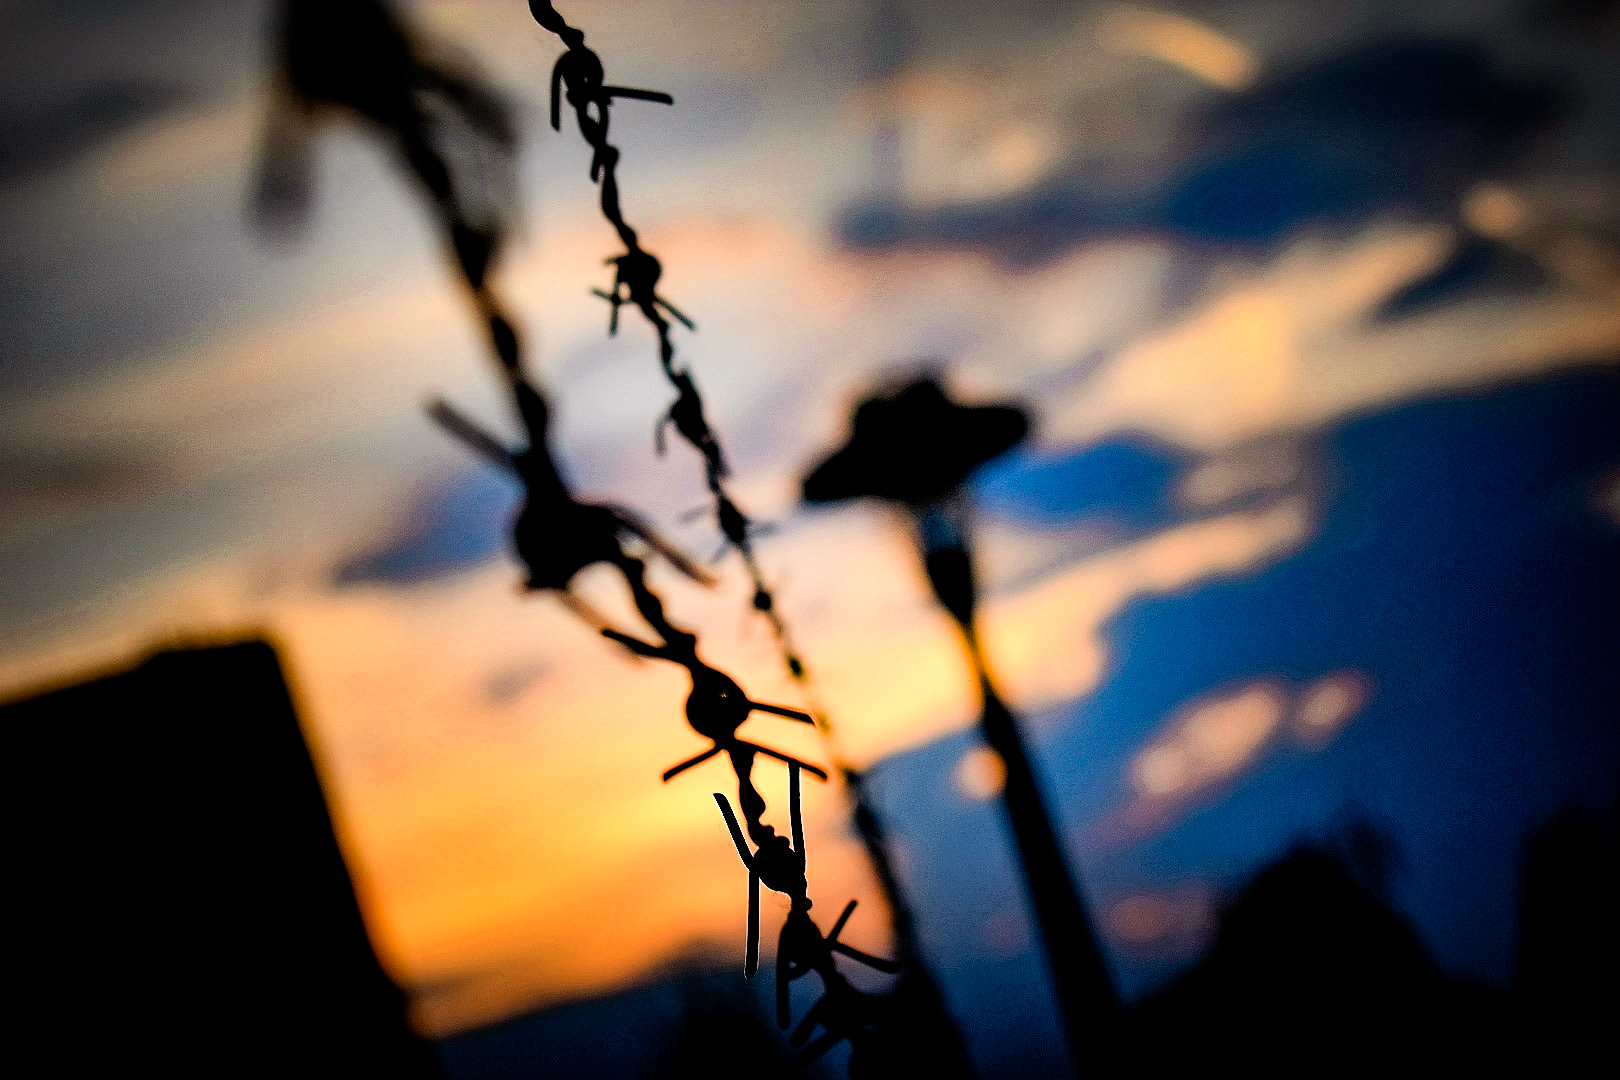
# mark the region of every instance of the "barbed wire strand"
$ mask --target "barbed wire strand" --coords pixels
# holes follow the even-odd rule
[[[886,834],[868,795],[863,775],[840,753],[835,729],[819,702],[811,678],[763,573],[753,542],[754,526],[725,489],[729,467],[718,437],[708,422],[692,369],[677,362],[672,323],[695,329],[694,321],[657,291],[663,264],[640,244],[639,235],[623,216],[617,172],[621,152],[608,140],[612,102],[618,98],[674,104],[669,94],[607,84],[601,59],[585,43],[585,33],[569,25],[547,0],[531,0],[530,9],[538,24],[558,37],[566,48],[551,72],[550,121],[560,131],[563,101],[572,107],[580,134],[592,149],[589,175],[600,187],[600,209],[626,249],[606,262],[616,268],[612,288],[592,290],[609,304],[609,332],[616,335],[621,307],[634,306],[657,333],[661,369],[677,397],[655,429],[655,447],[663,453],[665,428],[670,426],[701,455],[720,530],[744,562],[753,590],[752,605],[769,623],[787,671],[800,688],[852,800],[854,822],[890,908],[897,949],[910,978],[925,985],[930,999],[941,1001],[936,984],[921,955],[914,916],[888,850]],[[779,996],[789,980],[814,969],[822,978],[826,994],[809,1016],[846,1026],[857,998],[831,967],[830,951],[823,962],[810,942],[809,900],[794,888],[783,888],[793,904],[784,936],[778,962]],[[759,851],[750,859],[738,831],[732,831],[746,865],[768,861],[771,845],[754,836]],[[842,951],[836,931],[825,940],[827,950]],[[694,694],[699,680],[690,652],[680,661],[693,669]],[[645,655],[655,655],[645,643],[624,644]],[[753,833],[749,799],[739,796]],[[733,756],[741,784],[748,770]],[[800,763],[791,763],[795,794]],[[818,1054],[824,1047],[819,1039],[810,1048]]]
[[[723,795],[715,796],[751,878],[745,973],[758,968],[758,884],[789,895],[790,909],[778,945],[778,1021],[788,1026],[788,983],[813,971],[824,991],[792,1036],[800,1044],[822,1029],[805,1051],[808,1060],[845,1038],[853,1045],[851,1062],[892,1055],[893,1039],[878,1035],[878,1021],[893,999],[855,990],[836,969],[835,952],[888,973],[900,968],[837,940],[855,905],[848,904],[831,934],[823,936],[810,916],[799,780],[805,769],[824,779],[823,770],[735,735],[739,726],[756,710],[815,724],[805,712],[749,700],[733,679],[698,658],[696,637],[671,623],[646,579],[646,562],[625,545],[635,540],[688,576],[709,584],[709,577],[639,517],[623,507],[577,500],[564,484],[549,447],[550,407],[541,390],[526,376],[521,339],[488,275],[506,235],[509,208],[490,198],[491,175],[510,173],[517,138],[501,100],[468,73],[453,71],[429,58],[392,10],[378,0],[286,0],[279,23],[279,70],[256,201],[259,224],[277,230],[300,223],[308,208],[308,126],[321,113],[336,108],[369,123],[423,188],[527,434],[527,446],[514,450],[441,399],[428,406],[433,420],[488,462],[517,474],[526,496],[514,526],[514,547],[528,570],[527,589],[553,592],[580,618],[634,652],[685,666],[693,685],[685,706],[689,723],[712,747],[665,772],[666,779],[724,752],[736,776],[747,841]],[[616,152],[607,141],[607,103],[616,96],[668,101],[668,95],[603,86],[599,60],[547,5],[530,5],[544,26],[561,29],[570,49],[554,73],[554,87],[564,81],[594,152],[592,174],[603,185],[603,208],[627,245],[611,295],[610,330],[623,303],[637,305],[659,330],[663,368],[679,396],[657,432],[670,423],[703,454],[722,530],[742,554],[756,586],[755,607],[769,617],[794,678],[807,680],[749,544],[750,524],[722,488],[725,465],[689,371],[675,366],[669,326],[660,309],[690,326],[685,316],[655,294],[658,262],[640,247],[617,207]],[[637,610],[661,642],[650,643],[613,629],[568,588],[578,571],[602,561],[621,572]],[[760,754],[786,762],[789,770],[793,840],[779,836],[764,821],[765,802],[753,782],[753,763]]]

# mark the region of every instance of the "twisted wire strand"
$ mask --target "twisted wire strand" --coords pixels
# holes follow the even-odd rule
[[[891,902],[901,954],[910,966],[918,961],[914,925],[885,846],[885,838],[859,773],[838,753],[835,729],[818,701],[809,674],[761,568],[753,542],[754,526],[727,491],[728,464],[721,443],[708,421],[692,370],[677,360],[673,323],[695,330],[695,323],[657,290],[663,264],[645,248],[623,214],[617,172],[621,151],[609,141],[611,106],[616,98],[674,104],[669,94],[606,84],[602,60],[585,43],[585,33],[567,23],[548,0],[529,0],[535,21],[565,44],[551,76],[550,120],[560,131],[563,102],[572,107],[579,132],[592,151],[588,175],[600,186],[600,209],[626,250],[606,261],[616,269],[611,289],[592,290],[609,304],[609,334],[617,333],[621,307],[637,309],[656,332],[661,369],[677,396],[655,430],[655,447],[663,453],[665,428],[670,426],[701,455],[720,531],[741,558],[752,583],[752,607],[767,619],[787,670],[811,706],[808,717],[822,733],[854,800],[856,827],[876,863],[880,882]],[[845,1038],[862,1043],[882,1006],[880,997],[855,990],[837,970],[832,956],[837,952],[883,970],[898,971],[899,966],[862,954],[836,940],[855,905],[852,900],[832,933],[824,936],[810,917],[799,814],[799,771],[807,766],[788,758],[796,841],[790,844],[761,821],[763,803],[750,780],[753,750],[727,748],[719,740],[699,759],[726,750],[737,775],[747,840],[722,796],[716,795],[739,853],[751,876],[749,956],[744,969],[751,975],[757,962],[757,883],[791,897],[790,915],[782,930],[777,959],[778,1022],[787,1027],[787,988],[791,980],[814,971],[823,983],[823,995],[794,1032],[794,1042],[803,1042],[819,1025],[825,1030],[805,1048],[808,1061]],[[702,732],[692,708],[705,675],[694,654],[670,655],[678,640],[666,634],[663,649],[611,631],[607,634],[642,655],[657,656],[686,665],[694,680],[687,718]],[[696,762],[673,768],[666,779]]]
[[[657,333],[661,369],[677,397],[658,424],[655,442],[662,453],[665,427],[670,426],[701,455],[720,530],[728,543],[742,558],[753,586],[753,607],[766,616],[783,651],[784,662],[794,679],[805,682],[806,670],[761,569],[753,543],[754,525],[731,497],[724,484],[730,470],[719,439],[708,422],[692,370],[678,361],[672,332],[675,321],[693,330],[696,324],[656,290],[663,271],[661,261],[641,245],[637,231],[627,222],[621,208],[617,170],[621,151],[609,141],[610,107],[616,97],[673,104],[671,96],[658,92],[606,85],[601,59],[584,44],[584,33],[568,25],[547,0],[529,4],[538,23],[561,39],[568,49],[557,61],[552,74],[551,123],[560,130],[562,102],[571,105],[581,135],[591,147],[590,177],[600,186],[600,209],[627,249],[607,262],[616,268],[611,290],[593,289],[594,294],[609,302],[609,333],[617,333],[620,309],[628,305],[638,310]],[[831,731],[818,708],[818,727]]]
[[[678,395],[654,431],[656,448],[663,453],[665,428],[670,426],[703,457],[706,483],[715,503],[716,519],[728,545],[739,553],[752,585],[752,607],[767,619],[788,673],[798,685],[816,725],[826,739],[835,769],[845,778],[858,804],[857,825],[869,847],[882,844],[882,831],[867,798],[861,775],[840,751],[836,731],[815,690],[814,683],[766,581],[753,544],[753,525],[724,488],[729,471],[724,451],[705,414],[702,399],[691,369],[677,363],[670,316],[692,330],[696,325],[656,290],[663,264],[640,244],[637,231],[626,222],[621,206],[617,173],[620,151],[608,140],[611,102],[619,97],[673,104],[671,96],[657,92],[607,85],[601,59],[584,44],[585,33],[569,25],[547,0],[529,4],[537,23],[557,36],[568,49],[555,63],[552,75],[550,116],[553,128],[560,130],[563,100],[573,107],[579,132],[592,149],[590,176],[601,187],[600,209],[626,247],[626,252],[607,261],[617,268],[612,290],[592,290],[610,304],[609,333],[617,333],[619,309],[627,304],[638,309],[657,333],[661,369]],[[887,891],[898,882],[891,873],[880,873]]]

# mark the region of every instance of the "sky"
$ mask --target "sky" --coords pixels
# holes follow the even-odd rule
[[[798,508],[800,476],[845,435],[849,407],[874,384],[932,369],[968,400],[1023,397],[1036,413],[1032,443],[974,480],[986,650],[1007,697],[1025,716],[1126,988],[1143,988],[1195,951],[1221,891],[1293,840],[1360,807],[1393,830],[1411,865],[1396,893],[1444,964],[1499,981],[1510,963],[1512,864],[1522,832],[1570,798],[1613,801],[1614,555],[1620,532],[1620,437],[1610,431],[1620,353],[1620,67],[1614,27],[1580,25],[1578,5],[1439,2],[1128,4],[633,2],[559,4],[622,83],[672,92],[675,108],[627,101],[613,114],[626,212],[664,264],[663,290],[699,327],[680,339],[734,465],[738,502],[774,527],[760,553],[848,760],[876,767],[950,991],[970,997],[1038,974],[993,814],[994,764],[973,746],[974,690],[947,617],[930,602],[905,521],[880,507]],[[700,747],[682,721],[683,674],[626,657],[552,600],[523,596],[502,534],[518,493],[434,429],[422,405],[442,394],[499,431],[517,432],[416,193],[366,131],[338,122],[320,135],[314,219],[294,241],[266,241],[245,215],[267,111],[267,5],[234,0],[14,1],[0,6],[0,693],[11,696],[133,659],[153,646],[264,631],[282,647],[379,953],[437,1034],[636,983],[684,956],[739,957],[744,881],[699,769],[665,786],[658,774]],[[558,411],[556,451],[578,492],[634,505],[705,559],[720,546],[694,454],[652,451],[667,392],[643,327],[609,338],[597,287],[617,241],[595,211],[583,146],[544,122],[554,43],[513,1],[424,0],[404,8],[413,23],[491,77],[520,111],[522,232],[496,272]],[[755,699],[800,705],[733,558],[710,591],[659,578],[674,615]],[[882,910],[835,787],[807,790],[813,895],[864,903],[846,936],[881,952]],[[816,761],[831,753],[812,732],[756,716],[751,734]],[[628,620],[610,573],[588,572],[580,593]]]

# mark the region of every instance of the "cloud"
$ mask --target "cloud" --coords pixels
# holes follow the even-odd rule
[[[1302,690],[1294,711],[1293,726],[1298,737],[1304,744],[1313,748],[1321,748],[1365,708],[1372,694],[1371,681],[1359,671],[1343,671],[1324,676]]]
[[[116,142],[96,165],[96,180],[109,196],[182,199],[187,189],[194,191],[222,178],[240,182],[248,175],[247,164],[257,156],[262,117],[267,107],[263,94],[244,94],[209,107],[188,109]]]
[[[1103,363],[1096,373],[1047,408],[1042,427],[1051,439],[1086,443],[1123,429],[1146,432],[1180,446],[1212,454],[1264,435],[1305,430],[1354,412],[1448,389],[1481,385],[1573,365],[1604,362],[1620,344],[1620,319],[1609,297],[1557,291],[1444,308],[1390,323],[1372,318],[1393,294],[1445,262],[1454,239],[1445,229],[1389,225],[1367,231],[1345,241],[1300,240],[1262,268],[1215,286],[1200,304],[1156,333],[1146,335]]]
[[[1311,227],[1355,227],[1399,211],[1449,217],[1466,188],[1517,160],[1567,109],[1566,94],[1550,82],[1531,82],[1503,70],[1481,46],[1457,39],[1410,37],[1362,43],[1294,69],[1282,68],[1254,85],[1254,60],[1240,45],[1184,17],[1116,6],[1098,22],[1098,38],[1111,50],[1162,58],[1214,84],[1246,90],[1161,113],[1182,130],[1122,183],[1108,178],[1090,138],[1077,137],[1072,120],[1040,127],[1038,167],[1001,176],[982,152],[975,175],[1003,178],[985,189],[903,186],[899,192],[862,196],[847,207],[839,226],[841,238],[855,250],[887,250],[908,246],[963,247],[994,252],[1016,265],[1038,264],[1076,245],[1113,235],[1167,231],[1179,240],[1272,247]],[[977,132],[1010,131],[1023,110],[1001,101],[966,72],[931,76],[975,107],[910,110],[919,147],[908,149],[925,175],[957,175],[927,153],[932,115],[980,116]]]
[[[0,113],[0,184],[11,183],[60,166],[126,131],[191,101],[196,93],[180,83],[146,78],[108,78],[72,89],[65,98],[25,110]]]
[[[1231,504],[1247,498],[1285,490],[1306,478],[1309,466],[1306,451],[1288,438],[1274,438],[1241,445],[1228,452],[1211,455],[1180,477],[1176,485],[1176,496],[1181,503],[1194,510],[1207,510]]]
[[[1128,798],[1087,831],[1087,839],[1107,848],[1163,831],[1194,808],[1216,801],[1256,767],[1287,732],[1294,746],[1309,752],[1322,751],[1365,709],[1372,695],[1372,682],[1363,671],[1343,670],[1323,675],[1300,687],[1276,677],[1251,679],[1210,690],[1181,705],[1131,757],[1124,771]]]
[[[1306,539],[1312,516],[1303,500],[1281,499],[1262,507],[1183,524],[1063,570],[1035,587],[992,606],[985,612],[983,635],[986,652],[1009,697],[1025,711],[1072,700],[1096,686],[1104,667],[1105,653],[1100,631],[1109,619],[1135,597],[1171,592],[1201,581],[1242,572],[1275,559]]]
[[[1239,91],[1248,88],[1256,79],[1258,64],[1252,52],[1241,44],[1209,27],[1182,16],[1124,5],[1110,5],[1104,8],[1096,30],[1099,42],[1110,51],[1154,58],[1179,68],[1209,84],[1228,91]]]
[[[1286,697],[1279,686],[1259,683],[1190,707],[1170,728],[1134,757],[1130,769],[1131,784],[1139,795],[1154,801],[1189,798],[1233,776],[1252,762],[1285,717]]]
[[[408,514],[402,530],[378,549],[353,558],[335,571],[339,584],[376,583],[409,584],[472,568],[504,552],[509,541],[509,524],[523,495],[517,479],[490,468],[474,467],[463,472],[422,496]]]

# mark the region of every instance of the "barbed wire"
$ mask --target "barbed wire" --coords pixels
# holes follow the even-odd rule
[[[579,133],[592,150],[588,175],[600,187],[600,209],[626,249],[606,262],[616,268],[611,288],[591,290],[609,304],[608,333],[617,334],[620,310],[627,305],[639,311],[657,334],[660,367],[677,396],[655,428],[655,450],[663,455],[668,426],[700,454],[718,525],[728,545],[739,553],[751,581],[753,608],[768,620],[786,668],[811,706],[809,715],[767,706],[764,710],[813,721],[822,734],[854,803],[854,822],[890,904],[897,945],[908,976],[927,987],[909,998],[929,1002],[953,1033],[955,1025],[943,1016],[938,989],[922,960],[913,917],[887,849],[885,833],[867,795],[862,774],[842,758],[832,724],[818,702],[810,676],[763,573],[752,541],[758,530],[727,491],[728,463],[720,441],[708,420],[692,369],[676,360],[673,323],[695,330],[695,322],[657,290],[664,269],[623,215],[617,171],[621,153],[609,138],[612,103],[619,98],[673,105],[667,93],[608,84],[601,58],[585,44],[584,32],[568,24],[548,0],[530,0],[530,10],[537,23],[566,46],[551,72],[549,116],[553,128],[560,131],[564,102],[573,109]],[[753,751],[724,741],[757,705],[746,701],[692,710],[701,685],[719,674],[699,663],[684,639],[669,638],[662,648],[604,631],[639,654],[664,658],[687,666],[694,683],[686,714],[694,729],[715,741],[714,748],[666,773],[666,780],[698,761],[725,750],[739,779],[739,802],[757,849],[751,856],[727,804],[717,794],[741,856],[751,873],[749,955],[744,971],[751,976],[757,963],[757,883],[791,896],[778,953],[778,1021],[786,1028],[787,983],[814,970],[822,979],[824,995],[794,1034],[798,1043],[820,1024],[826,1032],[806,1049],[812,1058],[841,1039],[863,1042],[882,998],[858,993],[835,971],[833,952],[854,955],[836,939],[855,904],[848,906],[833,933],[823,938],[808,915],[810,903],[803,884],[803,839],[789,846],[759,821],[750,777]],[[789,759],[794,820],[798,815],[798,773],[804,764]],[[797,878],[781,869],[792,856],[800,867]],[[882,970],[901,970],[887,961],[878,964]]]
[[[666,626],[662,603],[646,584],[646,563],[624,547],[633,537],[691,579],[709,585],[713,579],[633,511],[615,505],[579,501],[568,491],[549,448],[550,406],[525,372],[522,339],[490,279],[490,270],[509,233],[511,176],[516,136],[505,102],[469,72],[456,71],[436,59],[379,0],[287,0],[281,11],[278,76],[255,202],[259,224],[277,232],[299,224],[308,210],[310,181],[306,156],[309,130],[324,112],[346,112],[372,126],[424,191],[455,268],[480,320],[528,439],[525,446],[513,450],[441,399],[428,406],[434,420],[484,459],[515,474],[524,487],[524,502],[513,528],[514,549],[527,569],[526,588],[553,591],[592,623],[602,623],[566,586],[581,569],[599,562],[613,565],[624,576],[638,611],[656,629]]]
[[[555,62],[551,80],[550,120],[554,129],[560,130],[564,101],[573,109],[579,132],[592,150],[589,175],[600,186],[600,209],[627,249],[606,261],[615,268],[612,288],[591,291],[609,303],[609,334],[617,334],[620,310],[627,305],[638,310],[657,333],[661,369],[677,396],[656,427],[655,448],[663,454],[665,429],[671,426],[704,460],[706,485],[715,501],[715,517],[728,545],[739,553],[751,578],[753,607],[767,617],[784,652],[784,661],[793,678],[803,680],[806,669],[762,573],[753,544],[755,525],[731,497],[725,486],[729,471],[724,451],[706,416],[703,401],[691,369],[678,361],[672,334],[674,322],[695,330],[695,323],[657,290],[663,272],[660,260],[641,245],[637,231],[627,223],[621,207],[617,170],[621,151],[609,141],[611,105],[618,98],[674,104],[670,94],[607,84],[601,59],[584,42],[585,34],[567,23],[547,0],[529,4],[536,21],[562,41],[567,49]]]
[[[640,244],[638,232],[627,223],[622,210],[617,175],[620,152],[609,140],[611,104],[618,97],[673,105],[673,97],[661,92],[608,85],[600,57],[584,43],[585,33],[569,25],[548,1],[529,4],[537,23],[557,36],[567,48],[553,66],[550,90],[550,122],[560,131],[564,101],[573,108],[579,132],[592,149],[589,174],[601,186],[600,208],[627,250],[607,261],[616,268],[612,290],[591,290],[609,303],[609,334],[617,334],[620,309],[627,304],[638,309],[657,333],[661,368],[677,396],[655,427],[655,450],[665,453],[665,430],[671,426],[703,458],[706,484],[715,502],[715,517],[727,544],[738,552],[751,579],[753,608],[767,619],[790,677],[798,684],[854,804],[853,820],[891,909],[897,943],[911,970],[925,971],[915,932],[915,921],[887,848],[887,839],[860,772],[840,753],[837,735],[761,568],[752,541],[757,529],[724,487],[729,471],[722,446],[706,415],[692,370],[677,363],[670,318],[693,330],[696,324],[657,291],[663,264]]]
[[[789,984],[808,973],[817,974],[823,992],[790,1036],[808,1061],[847,1039],[854,1074],[861,1062],[895,1058],[894,1034],[881,1026],[900,996],[859,992],[837,969],[835,954],[892,974],[903,965],[869,955],[838,940],[857,904],[848,903],[830,934],[823,935],[811,916],[801,804],[801,771],[826,779],[823,769],[736,735],[754,711],[816,725],[835,749],[831,726],[818,706],[811,713],[750,700],[736,681],[699,658],[697,636],[671,622],[647,579],[647,557],[658,556],[699,584],[713,579],[641,517],[622,506],[576,499],[563,480],[549,446],[551,405],[525,371],[523,340],[489,276],[509,231],[515,131],[503,100],[471,75],[433,59],[381,0],[287,0],[280,11],[278,76],[255,202],[258,223],[273,233],[301,223],[309,204],[308,132],[325,112],[348,113],[372,127],[421,187],[499,367],[527,440],[513,449],[441,398],[427,407],[431,419],[484,460],[517,476],[524,489],[523,504],[513,526],[513,548],[526,569],[526,589],[553,593],[591,625],[635,654],[680,664],[690,675],[687,721],[712,747],[665,771],[665,780],[724,753],[736,777],[743,826],[723,794],[714,795],[750,879],[745,975],[758,970],[758,886],[787,895],[791,907],[778,938],[776,995],[778,1024],[789,1026]],[[742,556],[754,587],[753,607],[769,619],[790,674],[813,700],[806,671],[761,572],[751,541],[755,528],[724,489],[728,466],[689,368],[676,364],[671,319],[691,328],[693,321],[656,291],[662,265],[640,243],[620,210],[616,169],[619,153],[608,140],[609,105],[615,97],[673,103],[667,94],[605,85],[600,60],[548,4],[531,3],[536,19],[569,47],[553,70],[552,126],[559,127],[561,99],[572,105],[582,134],[593,149],[591,177],[601,185],[601,205],[627,250],[609,261],[616,269],[611,291],[594,290],[609,303],[611,333],[625,304],[640,310],[658,333],[661,366],[677,397],[654,431],[659,453],[669,426],[701,454],[721,533]],[[862,795],[860,774],[840,761],[839,768],[856,799],[855,819],[892,906],[906,978],[926,976],[875,814]],[[613,628],[568,588],[580,570],[602,562],[622,575],[638,613],[659,640],[652,643]],[[791,840],[764,821],[766,803],[754,782],[754,762],[762,754],[788,765]]]

